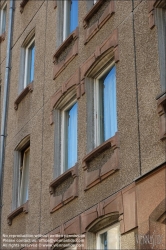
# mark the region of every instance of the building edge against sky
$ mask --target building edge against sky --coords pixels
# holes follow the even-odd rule
[[[47,0],[37,1],[30,0],[10,1],[1,0],[0,5],[0,44],[1,48],[0,63],[1,152],[0,161],[1,187],[0,213],[1,249],[53,249],[65,249],[67,242],[71,242],[71,235],[75,235],[73,249],[166,249],[166,148],[166,70],[166,4],[164,0],[138,1],[92,0],[82,1],[62,0],[52,1]]]

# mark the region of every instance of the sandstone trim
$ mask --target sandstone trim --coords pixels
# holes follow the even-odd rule
[[[24,214],[28,213],[28,200],[27,202],[23,204],[12,212],[12,213],[9,214],[7,218],[8,222],[8,225],[12,225],[12,221],[15,217],[21,213],[26,213]]]
[[[30,93],[33,92],[33,82],[27,85],[27,86],[20,94],[17,98],[14,103],[14,109],[17,110],[18,108],[19,103],[21,102],[26,95],[30,92]]]

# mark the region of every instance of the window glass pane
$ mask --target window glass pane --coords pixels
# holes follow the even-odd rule
[[[116,101],[116,76],[115,67],[113,67],[103,80],[104,88],[103,92],[104,108],[104,141],[108,139],[113,136],[114,136],[115,132],[117,132],[117,120]]]
[[[34,43],[30,49],[31,55],[30,71],[30,81],[31,83],[34,79],[34,64],[35,50],[35,46]]]
[[[25,203],[28,199],[28,191],[29,175],[29,161],[30,153],[30,149],[29,149],[25,151],[23,157],[23,164],[21,178],[20,196],[20,205]]]
[[[35,43],[33,43],[28,49],[27,54],[26,52],[26,57],[27,65],[25,63],[25,68],[27,67],[27,80],[25,86],[25,87],[34,80],[34,66],[35,50]],[[26,68],[25,71],[26,73]]]
[[[120,249],[120,229],[119,224],[120,223],[116,224],[107,229],[101,231],[97,236],[97,249],[104,250],[111,250]]]
[[[74,166],[77,161],[77,105],[78,107],[77,103],[73,105],[68,112],[68,135],[67,137],[68,141],[67,145],[68,149],[68,160],[67,167],[69,168],[73,166]]]
[[[78,25],[78,0],[71,0],[71,4],[70,15],[70,33],[74,30],[75,30]]]
[[[100,243],[101,249],[107,250],[108,249],[107,246],[107,232],[106,232],[100,235]]]

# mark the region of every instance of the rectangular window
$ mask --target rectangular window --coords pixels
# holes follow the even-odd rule
[[[97,78],[95,79],[94,92],[94,114],[95,136],[95,146],[98,146],[105,141],[113,136],[114,136],[117,131],[117,121],[116,100],[116,73],[115,66],[108,71]]]
[[[22,151],[21,153],[21,157],[20,178],[19,198],[19,205],[21,205],[25,203],[28,199],[28,194],[29,178],[29,166],[30,152],[30,148],[28,147],[27,149]]]
[[[61,123],[62,127],[61,134],[61,163],[62,167],[61,172],[62,173],[68,169],[72,167],[76,164],[77,160],[77,111],[78,107],[77,103],[75,103],[71,105],[66,107],[62,112],[62,119]]]
[[[5,33],[6,29],[6,22],[7,8],[7,2],[5,2],[2,6],[2,7],[0,11],[0,35],[4,33]]]
[[[117,223],[110,227],[100,231],[96,236],[97,236],[97,249],[103,250],[114,249],[120,249],[120,232],[119,223]]]
[[[64,7],[63,24],[63,41],[68,37],[71,32],[75,30],[78,25],[78,0],[64,0]]]
[[[24,63],[25,67],[24,74],[24,88],[30,83],[34,80],[34,70],[35,54],[35,40],[34,37],[26,47],[25,50],[25,59]]]

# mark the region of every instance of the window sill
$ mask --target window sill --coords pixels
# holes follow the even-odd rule
[[[26,213],[24,214],[28,213],[28,200],[27,202],[23,204],[12,212],[12,213],[9,214],[7,218],[8,222],[8,225],[12,225],[12,221],[15,217],[21,213]]]
[[[17,110],[18,108],[19,103],[23,100],[23,99],[29,92],[33,92],[33,82],[31,82],[31,83],[27,85],[27,86],[20,94],[17,98],[14,103],[14,109]]]
[[[85,185],[84,189],[85,191],[96,185],[98,183],[99,183],[113,173],[119,169],[119,147],[118,136],[118,132],[116,132],[115,136],[112,137],[106,141],[96,148],[83,158],[83,168],[85,172]],[[88,163],[107,149],[109,149],[107,148],[113,149],[113,153],[108,161],[99,169],[88,172]]]
[[[22,0],[20,4],[20,13],[24,13],[23,12],[25,6],[29,0]]]
[[[4,33],[0,35],[0,43],[4,41],[5,40],[6,32],[4,32]]]
[[[100,8],[100,7],[103,3],[103,0],[99,0],[92,8],[86,16],[84,17],[83,21],[83,25],[86,30],[85,37],[84,45],[85,44],[87,44],[91,39],[101,28],[111,16],[115,13],[114,0],[111,0],[108,6],[100,17],[94,24],[89,27],[88,28],[88,24],[90,20],[93,16]]]
[[[83,22],[83,26],[85,29],[88,25],[89,20],[92,18],[95,13],[99,10],[101,5],[103,4],[103,0],[98,0],[90,10],[86,16],[84,17]]]
[[[63,206],[67,203],[74,199],[74,198],[78,196],[78,168],[77,163],[76,165],[68,170],[53,181],[51,182],[49,186],[50,196],[50,213],[52,213],[57,210]],[[57,196],[54,196],[55,189],[61,184],[65,181],[72,176],[73,180],[73,182],[64,193]]]
[[[70,61],[74,59],[74,58],[78,53],[78,26],[67,38],[58,49],[55,53],[53,57],[53,62],[55,66],[54,69],[54,79],[63,71],[70,62]],[[74,40],[74,43],[70,51],[69,50],[65,58],[59,62],[58,63],[58,59],[64,51]]]
[[[160,140],[165,140],[166,138],[166,91],[160,95],[156,98],[157,102],[157,109],[159,117],[159,134]]]

